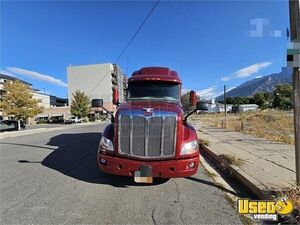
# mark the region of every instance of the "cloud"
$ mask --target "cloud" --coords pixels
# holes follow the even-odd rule
[[[252,75],[257,73],[258,72],[262,69],[266,68],[272,64],[271,62],[264,62],[260,63],[257,63],[246,67],[239,70],[235,72],[229,76],[225,76],[221,78],[221,81],[227,81],[238,78],[243,78],[248,77]]]
[[[12,73],[5,70],[0,70],[0,73],[8,76],[15,77],[16,77],[16,75]]]
[[[237,87],[231,87],[227,89],[227,93],[228,92],[236,88]]]
[[[240,71],[235,72],[234,75],[239,78],[247,77],[252,75],[253,74],[257,73],[258,71],[271,65],[273,63],[269,62],[265,62],[261,63],[257,63],[244,68],[239,70]]]
[[[231,79],[230,76],[224,76],[226,77],[222,77],[221,80],[222,81],[227,81]]]
[[[67,87],[67,84],[60,80],[53,77],[53,76],[42,74],[37,72],[24,69],[15,67],[7,67],[6,69],[10,72],[20,75],[26,76],[34,79],[43,81],[49,83],[53,84],[54,85],[65,87]]]
[[[200,97],[200,99],[212,99],[220,95],[222,92],[217,90],[217,86],[213,86],[209,87],[205,89],[200,90],[196,92]]]
[[[257,76],[254,78],[261,78],[263,76]]]
[[[223,87],[219,88],[221,87],[217,88],[219,87],[215,85],[204,89],[200,90],[196,92],[199,97],[200,95],[200,99],[205,99],[207,100],[214,99],[219,96],[223,94],[224,92]],[[227,90],[228,93],[230,91],[237,87],[233,86],[235,87],[229,87]]]

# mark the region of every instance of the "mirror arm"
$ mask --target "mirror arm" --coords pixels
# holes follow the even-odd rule
[[[104,109],[111,117],[111,122],[114,123],[115,119],[114,115],[113,114],[113,113],[108,110],[103,106],[100,106],[100,108]]]
[[[197,109],[193,109],[192,111],[185,115],[183,121],[187,121],[187,118],[191,115],[197,111]]]

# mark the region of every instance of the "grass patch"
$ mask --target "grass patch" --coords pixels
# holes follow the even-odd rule
[[[225,198],[233,207],[234,208],[236,209],[236,201],[234,201],[234,199],[227,194],[225,192],[224,196]]]
[[[205,168],[203,166],[204,170],[204,173],[208,176],[214,180],[214,179],[217,175],[216,174],[209,171]]]
[[[243,160],[234,155],[230,154],[222,154],[218,156],[225,162],[225,163],[229,165],[233,165],[239,167],[243,165]]]
[[[206,146],[210,146],[211,142],[208,140],[204,138],[199,138],[198,141],[199,144],[202,144]]]
[[[238,214],[240,218],[243,223],[243,224],[247,225],[251,225],[255,224],[253,220],[252,218],[251,220],[251,217],[246,215]],[[237,210],[237,205],[236,200],[235,200],[229,195],[225,193],[224,196],[226,200],[230,203],[234,210]]]
[[[250,216],[241,215],[240,213],[240,217],[242,221],[245,225],[253,225],[254,223],[254,221],[250,218],[248,217]]]
[[[300,185],[293,184],[295,185],[290,184],[289,186],[285,187],[282,191],[278,192],[274,192],[274,191],[270,193],[271,199],[275,200],[275,201],[285,198],[283,199],[288,199],[292,201],[294,207],[294,211],[289,215],[288,216],[283,218],[282,224],[299,224],[300,218],[299,220],[300,214]]]
[[[277,192],[277,197],[281,198],[285,198],[289,199],[293,202],[294,206],[294,208],[300,211],[300,185],[292,185],[294,186],[286,187],[282,192],[278,193]]]
[[[198,115],[193,119],[197,118],[202,122],[208,125],[221,128],[225,128],[233,131],[240,132],[267,139],[278,142],[282,142],[288,144],[294,144],[294,127],[293,114],[290,112],[281,111],[277,110],[259,110],[255,111],[233,114],[227,114],[226,119],[222,113],[218,114],[208,114]]]

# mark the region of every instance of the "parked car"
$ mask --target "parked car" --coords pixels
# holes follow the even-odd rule
[[[82,118],[81,117],[73,116],[64,122],[67,124],[77,123],[81,123],[82,122]]]
[[[14,120],[1,120],[0,123],[0,129],[1,133],[3,131],[7,131],[18,130],[18,121]],[[25,129],[26,125],[24,122],[24,121],[21,120],[20,123],[21,129]]]
[[[50,117],[48,121],[50,122],[48,123],[64,123],[64,117],[62,116],[54,116]]]
[[[37,117],[35,120],[37,125],[38,124],[43,124],[50,123],[48,116],[43,116],[45,117]]]

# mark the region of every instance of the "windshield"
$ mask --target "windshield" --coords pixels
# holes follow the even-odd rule
[[[153,81],[146,81],[148,82],[141,81],[137,81],[135,82],[130,82],[128,85],[127,96],[127,100],[138,100],[153,99],[169,101],[179,101],[179,84],[169,82]]]

